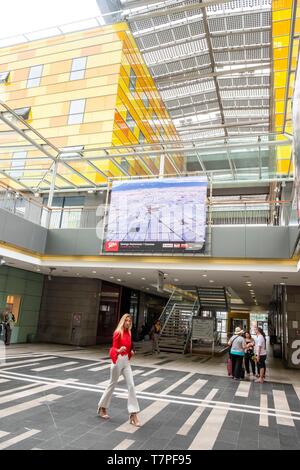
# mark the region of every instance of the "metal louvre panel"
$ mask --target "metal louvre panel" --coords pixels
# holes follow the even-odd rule
[[[145,36],[144,36],[140,38],[136,38],[137,43],[141,51],[142,50],[147,49],[155,47],[159,45],[159,41],[157,35],[153,34]]]
[[[191,58],[182,60],[181,59],[181,63],[184,70],[196,68],[197,67],[197,63],[195,58]]]
[[[243,17],[240,15],[234,15],[236,16],[231,15],[233,16],[227,16],[225,19],[227,32],[228,31],[243,29]]]
[[[153,28],[154,24],[152,18],[148,19],[136,20],[130,22],[130,25],[133,31],[139,32],[145,30],[152,28]]]
[[[180,12],[176,13],[173,13],[168,16],[171,23],[173,21],[177,21],[181,20],[186,19],[185,12]]]
[[[267,12],[262,12],[261,15],[262,23],[261,25],[262,27],[271,25],[271,12],[269,11]]]
[[[160,49],[161,50],[146,52],[144,54],[144,58],[148,66],[156,65],[157,63],[167,61],[167,60],[172,61],[177,60],[181,58],[185,58],[187,56],[191,56],[208,50],[207,44],[205,39],[201,39],[188,43],[184,44],[180,44]]]
[[[220,32],[226,31],[226,27],[225,18],[208,18],[208,23],[210,32]]]
[[[224,129],[214,129],[212,128],[211,130],[209,129],[203,131],[193,132],[192,132],[187,135],[182,134],[180,138],[184,141],[188,141],[201,138],[212,137],[221,137],[225,136],[225,134]]]
[[[236,33],[238,34],[229,34],[226,36],[228,41],[228,46],[231,47],[243,46],[245,45],[244,38],[245,40],[245,36],[241,33]]]
[[[230,11],[237,9],[237,10],[244,9],[242,10],[251,9],[258,9],[264,7],[270,7],[271,5],[271,1],[273,0],[233,0],[235,1],[225,3],[223,4],[218,4],[212,5],[207,7],[207,11],[211,13],[216,12],[222,13],[232,12]]]
[[[237,87],[235,88],[242,87],[257,86],[264,87],[265,84],[269,84],[270,83],[264,81],[261,76],[254,76],[252,77],[235,77],[231,79],[227,79],[219,78],[218,79],[220,86],[220,87],[224,88]]]
[[[177,61],[169,63],[168,63],[167,67],[169,72],[176,72],[183,71],[184,69],[182,61]]]
[[[262,88],[260,89],[255,89],[233,90],[221,90],[221,95],[223,99],[230,98],[236,99],[239,98],[268,98],[269,96],[269,89],[267,88]]]
[[[166,65],[162,64],[163,65],[156,65],[151,67],[151,70],[154,77],[161,76],[163,76],[169,73],[168,69]]]
[[[262,44],[269,44],[271,39],[271,36],[269,31],[264,31],[260,32],[253,32],[245,33],[245,42],[247,45]]]
[[[243,117],[264,116],[268,116],[269,112],[268,110],[264,109],[252,109],[248,108],[250,109],[238,110],[240,109],[230,110],[225,110],[224,113],[226,117]]]
[[[203,20],[192,23],[189,24],[190,35],[193,36],[197,36],[203,34],[205,34],[204,26],[202,21]]]
[[[164,45],[167,44],[174,42],[173,30],[171,29],[172,30],[167,30],[160,32],[156,33],[158,40],[158,44]]]
[[[209,91],[211,91],[215,89],[215,85],[213,80],[209,80],[205,82],[196,83],[192,83],[189,85],[175,88],[168,90],[161,90],[161,94],[162,98],[166,100],[171,99],[185,95],[190,96],[193,94],[198,94],[202,92]]]
[[[212,44],[213,48],[214,49],[223,48],[227,48],[228,46],[227,40],[227,36],[213,36],[211,39]]]
[[[168,23],[169,21],[168,16],[167,14],[163,14],[165,15],[154,17],[152,18],[154,27],[163,25]]]
[[[196,62],[197,60],[198,65],[210,65],[210,59],[209,54],[205,53],[206,54],[198,55],[196,58]]]
[[[181,40],[186,39],[190,37],[190,31],[188,26],[184,25],[182,25],[182,26],[174,28],[173,31],[175,39],[176,40]]]

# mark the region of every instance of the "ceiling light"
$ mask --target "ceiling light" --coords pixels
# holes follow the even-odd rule
[[[175,278],[174,279],[175,282],[179,281],[179,279]]]
[[[0,263],[2,265],[4,265],[6,262],[4,258],[2,257],[1,256]]]
[[[39,268],[37,268],[36,271],[39,272],[42,270]]]
[[[147,287],[146,290],[149,290],[149,287]]]
[[[80,273],[76,273],[78,277],[80,274]]]
[[[92,273],[95,274],[98,272],[94,270],[93,269]]]
[[[205,274],[201,275],[204,277],[207,277],[207,275]]]
[[[215,281],[213,280],[209,280],[210,283],[213,283]]]
[[[108,278],[113,279],[114,279],[114,276],[111,276]]]
[[[131,272],[127,272],[127,275],[131,275]]]
[[[146,280],[146,278],[142,277],[141,280]]]
[[[119,278],[117,278],[117,281],[119,282],[123,281]]]

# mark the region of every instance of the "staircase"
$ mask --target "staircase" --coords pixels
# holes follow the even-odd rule
[[[196,289],[199,301],[200,308],[200,312],[207,311],[229,311],[230,307],[230,297],[225,287],[197,287]]]
[[[190,340],[191,326],[192,316],[198,313],[198,305],[196,303],[185,303],[181,302],[177,303],[173,301],[167,310],[164,317],[164,321],[161,319],[162,328],[159,340],[159,347],[161,351],[179,353],[183,354],[188,352]]]

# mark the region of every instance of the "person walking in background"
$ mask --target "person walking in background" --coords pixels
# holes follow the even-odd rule
[[[250,331],[246,331],[244,337],[246,345],[244,360],[246,372],[249,377],[250,375],[250,366],[251,364],[251,368],[253,376],[254,377],[255,377],[256,371],[256,367],[254,359],[253,361],[254,354],[255,342],[254,338],[252,338]]]
[[[108,419],[107,409],[110,404],[113,392],[121,374],[124,376],[128,390],[128,403],[129,423],[135,426],[140,426],[137,414],[140,411],[136,395],[131,367],[129,361],[134,353],[131,336],[132,322],[131,316],[127,313],[122,316],[116,329],[113,335],[113,343],[109,353],[112,361],[110,377],[110,381],[99,402],[97,412],[101,418]]]
[[[159,345],[159,339],[161,331],[161,325],[159,320],[156,320],[152,327],[150,331],[150,336],[152,340],[152,353],[154,354],[156,350],[157,354],[161,353],[160,352]]]
[[[238,380],[242,379],[243,371],[243,367],[244,351],[246,347],[246,344],[242,335],[243,335],[244,331],[240,328],[238,326],[235,330],[234,334],[229,340],[228,344],[231,348],[230,353],[232,364],[232,371],[233,379]]]
[[[15,322],[15,318],[13,313],[9,311],[8,310],[5,314],[4,312],[4,324],[3,322],[4,329],[4,339],[5,345],[10,345],[11,336],[12,332]]]
[[[266,339],[265,334],[262,328],[258,327],[253,328],[257,337],[255,349],[257,361],[257,366],[259,378],[254,382],[260,383],[263,383],[265,378],[265,374],[266,366],[265,364],[267,356],[266,345]]]

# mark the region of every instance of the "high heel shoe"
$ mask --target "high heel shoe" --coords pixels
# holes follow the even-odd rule
[[[101,418],[105,419],[109,419],[111,417],[107,414],[106,409],[107,408],[99,407],[98,406],[97,413]]]
[[[131,413],[129,419],[129,423],[137,427],[140,427],[141,425],[139,421],[138,420],[136,413]]]

